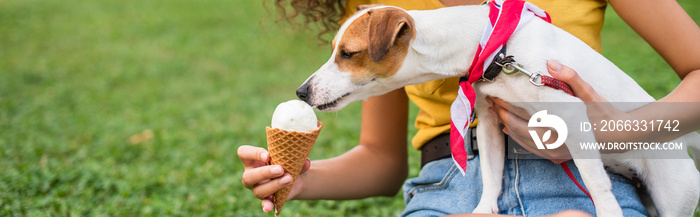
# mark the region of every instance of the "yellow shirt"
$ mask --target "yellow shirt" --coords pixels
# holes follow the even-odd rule
[[[421,84],[405,86],[405,90],[410,100],[420,108],[415,124],[418,131],[412,140],[412,145],[417,149],[436,136],[450,131],[450,107],[457,95],[459,77],[431,81]],[[549,13],[552,19],[552,23],[579,38],[597,51],[601,52],[600,32],[602,28],[605,10],[608,3],[604,0],[527,0]],[[440,8],[445,6],[438,0],[348,0],[346,8],[346,17],[353,14],[357,5],[366,4],[382,4],[395,6],[410,10],[427,10]]]

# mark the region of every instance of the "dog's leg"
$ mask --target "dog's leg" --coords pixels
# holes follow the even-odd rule
[[[639,175],[646,178],[644,179],[648,191],[660,216],[692,216],[700,194],[700,176],[694,166],[692,160],[688,159],[645,159]]]
[[[582,150],[579,145],[583,142],[596,142],[594,132],[574,132],[569,134],[565,143],[569,149],[575,164],[577,167],[584,183],[590,194],[595,206],[597,216],[603,217],[614,216],[623,216],[622,210],[612,192],[612,184],[609,177],[606,172],[600,154],[597,150]],[[559,114],[569,114],[563,119],[570,123],[589,123],[588,119],[586,115],[585,107],[575,108],[575,111],[563,112]],[[575,129],[570,126],[569,129]],[[576,114],[584,114],[582,115],[574,115]]]
[[[578,159],[574,156],[574,161],[579,170],[581,176],[586,187],[590,193],[596,209],[596,215],[605,217],[610,216],[623,216],[622,210],[612,192],[612,185],[608,175],[605,171],[602,161],[599,159]]]
[[[604,166],[600,153],[596,150],[585,150],[580,147],[581,143],[596,142],[595,136],[593,132],[581,132],[576,130],[579,123],[590,123],[586,111],[586,107],[581,104],[574,104],[573,102],[581,102],[581,99],[559,92],[547,93],[548,89],[545,90],[540,92],[540,101],[547,102],[571,102],[573,103],[561,103],[554,105],[547,103],[533,103],[531,113],[547,110],[549,114],[557,116],[565,122],[568,129],[567,137],[565,143],[571,154],[573,160],[579,171],[584,183],[590,194],[595,206],[597,216],[601,217],[618,216],[623,216],[622,210],[612,192],[612,184],[609,177],[606,172]]]
[[[581,147],[577,147],[581,141],[595,141],[594,133],[574,133],[569,135],[569,137],[566,141],[566,144],[571,152],[574,162],[578,169],[584,183],[590,194],[595,206],[597,216],[605,217],[612,216],[623,216],[622,210],[612,192],[612,184],[609,177],[606,172],[602,161],[600,158],[600,153],[596,150],[584,154],[578,153]],[[588,137],[587,139],[576,138],[581,136]]]
[[[479,122],[477,129],[477,135],[483,185],[483,190],[480,201],[473,213],[498,213],[497,201],[502,191],[502,184],[504,163],[505,151],[505,145],[504,136],[500,128],[496,117],[487,111],[489,105],[484,105],[484,100],[482,97],[481,100],[477,100],[477,111]]]

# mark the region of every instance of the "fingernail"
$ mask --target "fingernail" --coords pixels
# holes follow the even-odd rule
[[[273,175],[278,175],[283,173],[283,168],[282,170],[281,166],[275,166],[270,169],[270,173]]]
[[[279,181],[280,184],[285,185],[291,183],[293,180],[291,176],[292,175],[286,175],[282,177]]]
[[[262,153],[260,156],[261,160],[263,161],[267,161],[268,155],[268,153]]]
[[[561,63],[560,63],[557,61],[553,60],[549,60],[548,62],[547,60],[547,64],[550,70],[558,72],[561,68],[562,67]]]

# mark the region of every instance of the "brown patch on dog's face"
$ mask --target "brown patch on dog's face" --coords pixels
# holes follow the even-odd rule
[[[407,55],[410,41],[415,37],[414,21],[405,11],[395,8],[385,8],[373,9],[357,18],[345,31],[341,38],[340,42],[333,40],[332,44],[335,54],[335,62],[341,71],[351,73],[351,81],[357,85],[362,85],[372,81],[378,78],[385,78],[394,75],[401,67],[404,59]]]
[[[365,9],[351,16],[341,27],[338,33],[332,42],[333,51],[330,59],[302,84],[296,93],[302,99],[319,110],[326,111],[335,111],[344,107],[353,102],[385,93],[409,83],[411,79],[409,73],[400,72],[402,65],[412,55],[409,53],[411,40],[416,37],[415,23],[406,11],[392,7],[378,7],[370,9]]]

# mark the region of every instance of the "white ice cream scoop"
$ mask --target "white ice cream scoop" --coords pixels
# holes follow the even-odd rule
[[[311,106],[304,102],[299,100],[292,100],[278,104],[272,116],[271,127],[286,130],[304,132],[308,132],[317,129],[317,118]]]

